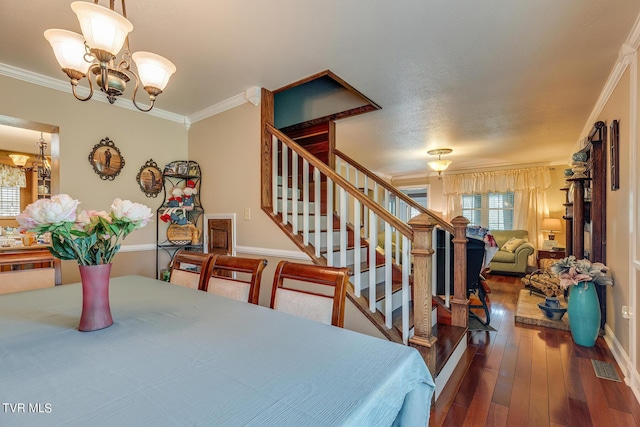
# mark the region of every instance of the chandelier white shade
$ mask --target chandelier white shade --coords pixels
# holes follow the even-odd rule
[[[144,87],[155,87],[164,90],[171,76],[176,70],[175,65],[162,56],[147,52],[134,52],[132,58],[136,64],[140,79]]]
[[[441,159],[441,155],[452,153],[452,149],[446,148],[439,148],[441,149],[436,149],[428,151],[428,154],[433,155],[438,155],[438,159],[430,161],[427,164],[435,171],[440,175],[444,171],[451,165],[452,161],[450,160],[445,160]]]
[[[30,157],[30,156],[19,154],[9,154],[9,156],[12,160],[15,165],[19,167],[24,167]]]
[[[133,26],[126,18],[111,10],[98,5],[81,1],[71,2],[71,8],[76,14],[81,27],[82,32],[88,45],[93,49],[99,49],[108,52],[113,56],[117,55],[122,48],[128,33],[133,30]]]
[[[85,47],[84,38],[82,35],[70,31],[59,29],[50,29],[44,32],[44,36],[51,45],[54,51],[55,56],[62,69],[70,69],[79,71],[82,74],[86,74],[92,64],[84,60]]]
[[[171,76],[176,70],[175,65],[162,56],[147,52],[138,52],[131,55],[129,48],[128,34],[133,30],[133,26],[126,16],[125,0],[121,0],[122,8],[122,16],[113,10],[114,0],[110,0],[110,8],[101,7],[96,0],[92,3],[78,1],[71,3],[71,8],[76,13],[83,35],[66,30],[52,29],[45,31],[44,35],[51,45],[57,60],[65,74],[69,77],[73,94],[78,100],[85,101],[93,97],[93,83],[91,74],[95,74],[95,83],[107,96],[108,101],[113,104],[126,89],[126,83],[135,78],[135,85],[131,99],[134,105],[143,112],[149,111],[153,108],[156,98],[166,87]],[[146,109],[139,106],[135,100],[140,80],[149,97],[150,106]],[[78,95],[76,89],[80,81],[86,77],[89,85],[89,95],[83,98]],[[131,68],[132,58],[138,68],[138,75]],[[116,58],[122,50],[121,59]]]

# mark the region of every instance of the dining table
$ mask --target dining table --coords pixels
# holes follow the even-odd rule
[[[110,278],[110,304],[114,322],[110,327],[92,332],[81,332],[77,330],[82,304],[82,284],[70,284],[0,296],[0,426],[392,426],[427,426],[435,385],[424,361],[416,349],[367,335],[298,317],[259,306],[141,276],[124,276]]]

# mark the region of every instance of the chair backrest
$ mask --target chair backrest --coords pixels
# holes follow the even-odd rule
[[[467,291],[477,288],[479,281],[479,276],[482,271],[485,254],[485,243],[480,240],[468,237],[466,247]],[[437,245],[436,250],[437,260],[436,264],[437,284],[437,292],[440,296],[445,294],[445,233],[442,229],[437,229]],[[454,294],[454,269],[450,267],[449,275],[450,291],[450,295]],[[453,236],[450,234],[450,257],[452,265],[454,260],[454,251]]]
[[[210,261],[203,282],[202,290],[226,297],[258,305],[261,278],[262,273],[267,263],[267,259],[259,259],[247,258],[224,255],[213,255]]]
[[[196,252],[192,252],[181,249],[176,254],[173,260],[169,282],[178,285],[188,287],[194,289],[202,289],[202,283],[206,274],[207,269],[210,257],[209,254]]]
[[[270,307],[276,310],[340,327],[344,326],[345,301],[346,289],[350,271],[346,268],[338,268],[281,261],[275,271]]]

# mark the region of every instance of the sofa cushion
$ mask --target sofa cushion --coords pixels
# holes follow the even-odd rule
[[[501,247],[501,250],[513,253],[518,247],[524,243],[525,243],[525,240],[520,238],[512,237]]]
[[[515,253],[499,250],[494,256],[491,261],[493,264],[493,262],[504,263],[514,263],[516,262],[516,258]]]

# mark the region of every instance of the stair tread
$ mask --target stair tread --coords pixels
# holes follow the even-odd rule
[[[385,297],[385,284],[384,279],[382,282],[376,283],[376,302],[382,301]],[[392,293],[394,293],[402,290],[402,281],[397,281],[392,280]],[[368,300],[368,290],[369,288],[368,283],[364,283],[363,286],[367,286],[361,289],[362,295],[363,293]]]
[[[320,248],[320,251],[323,256],[327,254],[329,249],[325,246],[324,246]],[[340,251],[340,245],[338,244],[339,245],[334,245],[333,248],[332,253],[336,253]],[[351,249],[355,249],[355,245],[352,243],[347,243],[347,250]],[[366,248],[367,246],[363,243],[362,242],[360,248]]]

